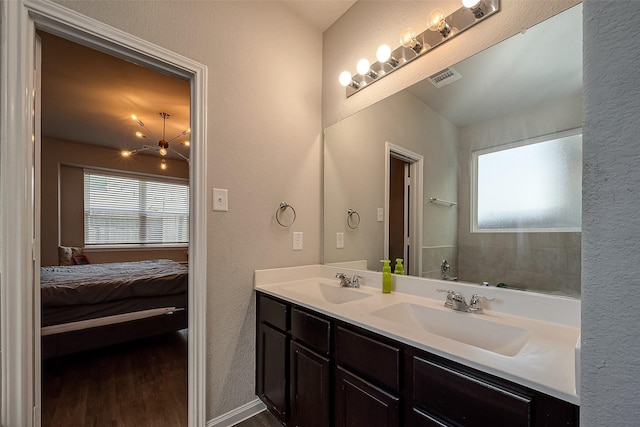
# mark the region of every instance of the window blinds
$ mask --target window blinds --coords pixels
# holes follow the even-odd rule
[[[98,245],[167,245],[188,243],[189,229],[189,186],[185,183],[156,179],[149,177],[129,176],[86,170],[84,176],[84,226],[85,246]]]

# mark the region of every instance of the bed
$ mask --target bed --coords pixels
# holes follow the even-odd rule
[[[41,267],[41,329],[43,358],[49,358],[187,328],[188,267],[172,260],[162,259],[134,262]]]

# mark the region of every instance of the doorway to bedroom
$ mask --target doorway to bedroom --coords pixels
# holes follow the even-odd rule
[[[97,421],[114,425],[188,425],[188,283],[190,204],[190,81],[150,69],[39,30],[41,50],[40,258],[42,425],[92,425]]]

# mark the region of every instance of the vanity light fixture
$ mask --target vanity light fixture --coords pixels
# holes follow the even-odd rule
[[[339,79],[339,81],[341,85],[345,87],[349,86],[356,90],[359,89],[359,83],[354,80],[351,75],[348,71],[344,71],[340,74]]]
[[[377,73],[371,69],[371,65],[369,61],[365,58],[364,58],[360,60],[359,60],[356,67],[357,72],[362,76],[368,76],[373,79],[377,78]]]
[[[472,12],[476,18],[481,18],[483,17],[485,13],[484,9],[486,8],[484,5],[482,0],[462,0],[462,2],[463,6],[467,8],[472,11]]]
[[[392,56],[392,51],[389,45],[383,43],[377,50],[376,55],[378,62],[383,63],[389,64],[390,66],[395,68],[398,64],[398,59]]]
[[[410,62],[469,28],[499,11],[500,7],[500,0],[462,0],[462,7],[445,17],[443,10],[434,10],[429,15],[429,28],[423,32],[418,34],[414,29],[408,27],[403,30],[400,35],[401,46],[393,50],[386,44],[381,45],[376,52],[377,61],[372,64],[365,58],[359,61],[356,68],[357,73],[352,75],[349,71],[343,71],[339,77],[340,84],[345,87],[347,98]]]
[[[416,54],[420,54],[423,46],[422,42],[417,39],[417,35],[414,29],[409,27],[403,30],[400,35],[400,42],[403,47],[412,49]]]
[[[442,37],[446,37],[450,35],[452,28],[450,24],[447,21],[443,11],[439,9],[434,9],[429,16],[430,27],[428,28],[432,31],[436,31],[440,33]]]

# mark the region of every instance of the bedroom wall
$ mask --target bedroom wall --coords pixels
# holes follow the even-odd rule
[[[281,2],[263,1],[221,2],[217,1],[167,2],[97,1],[58,1],[63,5],[204,64],[208,67],[208,205],[212,187],[229,189],[229,212],[210,212],[208,218],[208,301],[207,418],[212,419],[255,399],[254,383],[255,309],[252,272],[257,269],[313,264],[321,261],[321,100],[322,34],[296,16]],[[278,227],[274,219],[275,209],[283,199],[293,205],[297,212],[296,224],[288,230]],[[304,232],[304,251],[292,251],[292,231]]]
[[[83,219],[83,166],[174,177],[188,179],[189,175],[188,163],[169,159],[167,171],[160,171],[158,156],[138,155],[125,160],[116,151],[91,145],[43,137],[42,142],[42,158],[41,237],[41,265],[58,265],[58,245],[82,247],[84,242]],[[144,250],[137,249],[123,250],[86,250],[87,258],[93,263],[137,261],[151,259],[165,258],[181,261],[187,261],[186,248]]]

